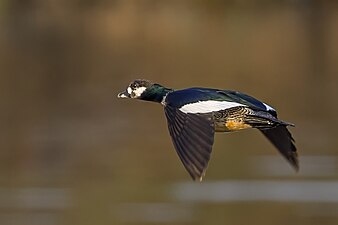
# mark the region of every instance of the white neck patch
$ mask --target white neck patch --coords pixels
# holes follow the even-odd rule
[[[133,89],[133,93],[134,93],[136,98],[140,97],[142,94],[147,88],[145,87],[140,87],[136,88],[134,91]]]
[[[169,91],[162,99],[161,103],[164,107],[166,105],[166,101],[165,103],[166,99],[166,98],[169,93]]]
[[[223,110],[239,106],[246,106],[240,103],[223,101],[207,100],[209,101],[201,101],[193,103],[187,104],[178,109],[185,113],[209,113],[211,112]]]

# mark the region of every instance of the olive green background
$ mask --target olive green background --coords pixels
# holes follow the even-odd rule
[[[218,1],[140,0],[0,0],[0,224],[7,225],[141,224],[206,224],[313,225],[338,224],[338,172],[337,138],[338,88],[338,7],[337,1],[293,0]],[[297,124],[292,130],[300,155],[301,173],[295,173],[267,140],[256,130],[227,134],[216,134],[212,157],[204,182],[194,184],[182,166],[171,143],[162,107],[153,103],[117,99],[116,95],[135,78],[145,78],[172,88],[199,86],[238,90],[254,96],[278,108],[279,118]]]

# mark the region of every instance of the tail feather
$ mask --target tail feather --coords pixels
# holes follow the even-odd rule
[[[255,116],[249,115],[251,116],[246,116],[245,120],[244,120],[247,125],[248,123],[251,127],[261,129],[270,129],[277,126],[277,123],[269,119],[262,117]]]
[[[251,127],[261,129],[270,129],[281,125],[286,126],[294,126],[293,124],[286,122],[280,120],[268,113],[264,112],[255,112],[255,114],[251,115],[246,115],[245,119],[245,123],[250,125]]]

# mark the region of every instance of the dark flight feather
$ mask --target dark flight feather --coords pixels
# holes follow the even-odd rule
[[[214,140],[214,127],[213,123],[210,118],[208,118],[205,116],[193,114],[187,114],[180,111],[177,108],[169,106],[165,106],[165,114],[167,119],[169,131],[176,151],[180,158],[184,166],[194,180],[201,180],[204,175],[207,168],[211,153]]]
[[[291,134],[285,125],[281,125],[271,129],[262,129],[261,131],[270,141],[279,151],[288,161],[298,172],[299,169],[299,165],[297,153],[297,150],[294,144],[294,140]]]

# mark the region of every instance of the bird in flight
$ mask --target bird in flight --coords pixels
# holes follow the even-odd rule
[[[258,100],[253,97],[237,91],[195,87],[186,89],[176,90],[142,79],[138,79],[130,83],[126,90],[118,94],[118,98],[129,98],[160,103],[164,108],[169,131],[173,144],[180,159],[193,180],[197,180],[202,181],[206,171],[212,150],[215,132],[231,132],[251,128],[256,128],[264,134],[291,165],[294,169],[298,171],[299,167],[297,155],[297,150],[294,144],[294,140],[287,127],[295,125],[278,119],[277,114],[275,109],[265,103]]]

